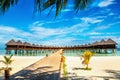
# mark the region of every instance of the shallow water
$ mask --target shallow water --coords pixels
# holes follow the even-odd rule
[[[42,51],[38,53],[33,53],[35,54],[31,53],[33,54],[28,53],[30,54],[21,54],[15,56],[46,56],[46,54],[50,55],[51,54],[55,51]],[[65,51],[64,54],[66,56],[79,56],[83,54],[84,53],[78,50],[77,52],[77,50],[71,51],[67,50],[69,51]],[[120,50],[116,50],[118,51],[115,53],[103,53],[105,54],[101,53],[98,53],[93,56],[120,56]],[[3,50],[0,50],[0,55],[5,55],[5,52],[7,51]],[[13,54],[14,54],[14,53],[13,52]]]

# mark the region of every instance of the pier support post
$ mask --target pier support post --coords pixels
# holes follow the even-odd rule
[[[15,54],[14,52],[15,56],[17,54],[17,50],[14,50]]]
[[[107,50],[108,49],[105,49],[105,53],[108,53]]]
[[[6,54],[8,54],[8,50],[6,50]]]
[[[11,50],[8,50],[8,54],[11,54]]]
[[[112,53],[116,53],[116,49],[112,49]]]

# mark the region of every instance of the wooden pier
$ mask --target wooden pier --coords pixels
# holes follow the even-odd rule
[[[13,40],[13,39],[7,42],[6,45],[6,49],[5,47],[6,51],[6,54],[13,54],[11,53],[18,54],[35,54],[48,53],[46,52],[52,53],[60,49],[63,49],[65,51],[72,51],[74,52],[76,50],[82,51],[88,49],[93,51],[97,53],[107,53],[109,49],[110,51],[111,49],[112,53],[116,53],[117,46],[116,48],[117,43],[111,39],[109,37],[109,39],[105,41],[103,38],[102,40],[98,42],[98,41],[92,43],[81,45],[65,46],[49,46],[45,45],[31,44],[27,42],[23,42],[19,40],[17,41]]]

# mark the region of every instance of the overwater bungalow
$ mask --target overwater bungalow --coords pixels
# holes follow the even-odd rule
[[[33,54],[46,53],[46,51],[52,52],[57,50],[60,49],[68,50],[73,52],[77,50],[84,50],[89,49],[94,51],[98,53],[107,53],[108,50],[110,50],[113,52],[111,53],[116,53],[117,46],[116,48],[117,43],[111,39],[109,37],[109,39],[105,41],[103,38],[102,40],[98,42],[98,41],[95,42],[82,45],[65,46],[49,46],[45,45],[31,44],[27,42],[23,42],[19,40],[15,42],[15,40],[13,40],[13,39],[7,42],[6,45],[6,54],[11,54],[11,51],[14,51],[14,54],[26,54],[30,53]]]

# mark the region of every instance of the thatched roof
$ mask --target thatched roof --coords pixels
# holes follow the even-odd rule
[[[85,44],[84,47],[87,47],[88,45],[89,44]]]
[[[36,47],[36,45],[34,44],[32,44],[32,47]]]
[[[95,42],[91,45],[95,45],[94,46],[99,44],[99,42],[97,41]]]
[[[110,38],[106,41],[106,44],[118,44]]]
[[[92,44],[93,46],[98,45],[105,45],[114,44],[118,44],[116,42],[109,38],[106,42],[103,38],[100,42],[97,42],[97,41]]]
[[[7,45],[16,45],[16,41],[15,43],[14,39],[12,39],[5,44]]]
[[[63,48],[69,48],[80,47],[84,47],[97,46],[111,45],[116,45],[117,43],[111,39],[109,38],[106,42],[103,38],[102,40],[98,42],[99,41],[93,42],[91,45],[90,43],[88,44],[81,45],[67,46],[63,46]],[[31,44],[27,42],[24,42],[23,44],[23,42],[19,40],[16,42],[12,39],[6,43],[6,45],[15,46],[13,45],[19,46],[20,45],[24,46],[37,47],[47,47],[58,48],[62,48],[62,45],[61,47],[57,46],[49,46],[43,45]]]
[[[24,42],[24,45],[27,46],[31,46],[31,44],[27,42]]]
[[[17,45],[25,45],[22,43],[23,42],[19,40],[15,43],[17,43]]]
[[[103,38],[99,43],[99,45],[105,45],[106,43],[106,42]]]
[[[38,43],[36,46],[37,47],[39,47]]]

